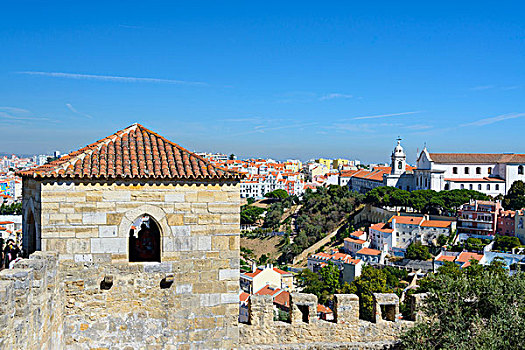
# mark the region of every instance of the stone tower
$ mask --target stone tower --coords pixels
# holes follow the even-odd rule
[[[391,158],[391,174],[394,175],[400,175],[406,172],[406,155],[403,148],[400,144],[401,139],[399,137],[397,140],[397,144],[392,153]]]
[[[239,211],[241,174],[215,166],[198,156],[139,124],[135,124],[50,163],[21,173],[23,179],[23,248],[27,252],[41,251],[34,255],[40,258],[49,252],[58,252],[56,262],[44,265],[56,270],[56,300],[50,310],[55,310],[51,318],[42,320],[37,324],[50,324],[54,334],[37,334],[28,327],[26,344],[48,344],[50,348],[67,348],[74,349],[144,347],[160,348],[171,347],[232,348],[238,343]],[[50,316],[42,310],[38,317]]]

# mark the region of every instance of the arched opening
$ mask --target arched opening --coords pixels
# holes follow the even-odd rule
[[[481,167],[476,167],[476,174],[481,174]]]
[[[519,165],[518,168],[518,173],[519,175],[523,175],[524,173],[524,169],[523,165]]]
[[[446,184],[445,185],[444,189],[447,190],[449,190],[450,187],[448,183]]]
[[[27,225],[28,243],[28,247],[27,256],[28,256],[37,250],[37,245],[36,228],[34,216],[32,211],[30,209],[29,214],[27,220]]]
[[[491,175],[492,173],[492,167],[488,167],[488,174]]]
[[[147,214],[143,214],[134,221],[129,232],[129,240],[128,244],[129,248],[129,262],[161,262],[161,257],[160,250],[161,242],[160,237],[161,237],[159,225],[154,218]]]

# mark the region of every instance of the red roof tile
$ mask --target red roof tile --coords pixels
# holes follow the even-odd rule
[[[380,255],[381,253],[381,251],[375,249],[367,248],[363,248],[356,252],[358,253],[355,254],[370,255]]]
[[[274,299],[274,303],[287,307],[290,307],[290,293],[286,291],[284,291],[275,296]]]
[[[136,123],[107,137],[47,164],[28,170],[17,172],[18,175],[37,178],[153,178],[175,179],[237,179],[242,178],[241,174],[215,166],[203,158],[170,141],[154,132]]]

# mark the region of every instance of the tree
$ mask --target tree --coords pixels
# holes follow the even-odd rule
[[[9,205],[2,204],[0,207],[0,215],[22,215],[22,203],[13,203]]]
[[[407,251],[405,256],[407,259],[420,260],[427,260],[431,258],[432,256],[429,252],[428,247],[423,245],[419,242],[413,242],[407,247]]]
[[[281,189],[278,189],[271,192],[269,192],[264,195],[266,198],[281,199],[281,200],[286,198],[290,195],[285,190]]]
[[[496,262],[486,267],[475,263],[464,269],[460,269],[455,263],[449,263],[440,268],[437,274],[431,274],[426,278],[420,281],[420,291],[428,291],[428,296],[424,299],[421,311],[426,317],[412,328],[407,330],[402,337],[402,347],[407,350],[440,349],[459,349],[463,350],[472,349],[522,349],[525,342],[525,288],[525,274],[517,273],[511,276],[502,267],[500,263]]]
[[[374,320],[373,306],[374,304],[372,293],[391,293],[392,289],[388,287],[386,274],[382,270],[369,266],[365,266],[362,271],[362,274],[349,285],[345,288],[343,292],[355,294],[359,297],[360,313],[360,317],[370,321]]]
[[[511,251],[512,249],[520,246],[520,242],[518,238],[517,237],[503,236],[496,236],[493,248],[494,250],[507,251]]]
[[[283,207],[281,203],[277,202],[278,203],[273,203],[267,210],[264,223],[264,226],[270,228],[274,229],[278,228],[279,224],[280,224],[281,218],[284,212]]]
[[[247,198],[247,203],[250,205],[254,203],[255,201],[256,200],[252,197],[248,197],[250,198]]]
[[[469,251],[482,251],[484,247],[484,245],[481,239],[477,238],[468,238],[465,243],[465,248]]]
[[[336,292],[340,287],[340,272],[338,267],[331,262],[330,261],[327,265],[322,268],[320,272],[320,276],[324,284],[324,288],[328,293],[332,294]]]
[[[240,218],[241,220],[241,224],[254,224],[260,217],[260,216],[264,211],[264,209],[257,207],[249,205],[246,205],[241,208]]]
[[[517,210],[521,209],[525,207],[525,184],[522,180],[518,180],[513,183],[507,193],[504,197],[503,203],[503,207],[509,210]]]

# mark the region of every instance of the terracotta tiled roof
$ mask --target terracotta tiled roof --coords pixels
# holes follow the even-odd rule
[[[279,288],[275,288],[268,286],[270,285],[266,285],[254,294],[259,295],[269,295],[273,296],[281,292],[281,289]]]
[[[281,305],[288,308],[290,307],[290,293],[286,291],[284,291],[275,296],[274,299],[274,303],[277,304]]]
[[[329,308],[323,305],[319,304],[317,306],[317,312],[320,313],[326,313],[324,314],[332,313],[332,310]]]
[[[360,244],[364,244],[366,242],[365,240],[349,238],[345,238],[344,241],[352,243]]]
[[[458,257],[456,261],[458,262],[462,262],[462,263],[470,261],[472,259],[474,259],[478,261],[483,257],[483,255],[475,253],[469,252],[462,252]]]
[[[361,250],[357,251],[356,255],[357,254],[368,255],[380,255],[381,253],[381,251],[375,249],[367,248],[362,248]]]
[[[452,221],[433,220],[426,220],[420,225],[423,227],[436,227],[443,228],[450,227],[452,223]]]
[[[488,164],[503,163],[525,163],[525,154],[511,154],[469,153],[429,153],[431,160],[437,163],[454,163],[477,164],[483,164],[490,163]]]
[[[277,268],[273,268],[274,271],[277,272],[282,275],[292,275],[292,273],[287,271],[282,270]]]
[[[136,123],[114,134],[60,158],[48,164],[17,173],[22,176],[41,178],[152,178],[175,179],[237,179],[242,178],[241,174],[215,166],[203,158],[170,141],[154,132]]]
[[[402,216],[401,216],[394,216],[390,218],[389,222],[390,222],[394,219],[395,219],[397,224],[403,224],[420,225],[424,219],[423,217]]]
[[[249,294],[245,292],[241,292],[239,296],[240,302],[247,302],[250,296]]]
[[[435,260],[437,261],[444,261],[442,262],[446,261],[453,262],[456,258],[456,256],[444,255],[442,255]]]
[[[370,229],[372,229],[386,233],[392,233],[393,231],[393,229],[389,228],[388,227],[387,223],[378,223],[370,226]]]

